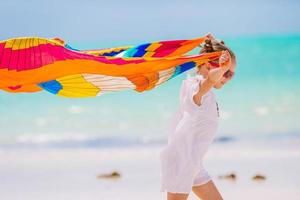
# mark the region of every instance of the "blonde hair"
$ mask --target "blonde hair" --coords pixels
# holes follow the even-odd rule
[[[226,46],[223,40],[211,39],[207,39],[206,41],[205,39],[204,46],[203,44],[202,48],[199,53],[210,53],[218,51],[223,51],[227,50],[229,53],[234,63],[236,62],[236,57],[232,50]],[[199,69],[197,70],[198,72],[201,66],[202,65],[196,67]]]
[[[230,54],[232,58],[233,59],[234,59],[235,61],[236,57],[232,50],[226,46],[223,40],[210,39],[206,39],[204,44],[202,48],[199,53],[209,53],[214,52],[227,50]]]

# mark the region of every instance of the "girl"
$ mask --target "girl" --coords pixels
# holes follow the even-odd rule
[[[186,200],[191,190],[202,200],[222,200],[221,196],[207,171],[203,168],[202,160],[209,146],[213,140],[217,128],[219,115],[218,106],[214,94],[211,89],[214,88],[219,89],[231,79],[234,73],[236,65],[235,55],[231,50],[224,45],[224,42],[219,42],[210,35],[200,53],[206,52],[223,51],[217,63],[207,63],[199,67],[196,76],[190,77],[183,81],[180,93],[180,111],[172,124],[168,140],[168,144],[162,151],[160,155],[161,163],[161,179],[162,183],[161,187],[162,191],[167,191],[167,200]],[[217,64],[219,67],[215,67]]]

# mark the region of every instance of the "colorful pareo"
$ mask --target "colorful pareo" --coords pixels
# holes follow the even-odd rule
[[[221,53],[219,52],[188,55],[186,54],[203,43],[206,37],[188,40],[161,41],[134,46],[119,47],[95,50],[78,50],[73,48],[62,40],[58,38],[50,39],[31,37],[17,38],[0,41],[0,89],[5,91],[14,93],[23,92],[37,92],[44,90],[59,96],[68,97],[91,97],[98,96],[107,92],[118,91],[129,89],[133,89],[139,92],[152,89],[178,75],[198,65],[218,59]]]

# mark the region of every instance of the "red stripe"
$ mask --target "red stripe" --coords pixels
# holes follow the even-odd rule
[[[36,68],[42,67],[41,66],[42,62],[41,64],[41,56],[39,46],[35,46],[34,48],[33,46],[34,52],[34,62],[35,60],[34,64],[33,69]]]
[[[2,67],[0,68],[4,68],[8,67],[11,55],[11,50],[12,52],[11,48],[4,48],[3,55],[2,53],[1,65]]]
[[[30,69],[34,69],[35,67],[35,50],[36,52],[35,47],[34,45],[33,47],[34,43],[34,39],[32,39],[31,42],[31,48],[30,63]]]
[[[21,49],[17,51],[19,51],[19,61],[18,65],[20,65],[18,67],[19,71],[24,70],[25,70],[25,52],[26,54],[25,49]]]
[[[167,45],[180,45],[185,42],[189,40],[175,40],[173,41],[165,41],[159,42],[160,44]]]
[[[153,57],[162,57],[166,56],[170,54],[176,50],[180,47],[181,47],[181,43],[186,40],[179,40],[181,41],[172,42],[174,41],[161,42],[162,45],[154,51],[157,53],[153,54]]]
[[[17,70],[18,62],[19,51],[13,50],[12,51],[11,56],[10,60],[11,58],[10,65],[10,69]]]
[[[53,60],[58,61],[64,60],[65,58],[63,53],[62,48],[61,46],[52,46],[51,51],[52,51],[53,59]]]
[[[66,49],[62,46],[58,46],[50,44],[42,44],[38,46],[32,46],[32,41],[28,41],[27,45],[32,47],[12,51],[10,48],[4,48],[5,44],[0,44],[0,56],[2,55],[1,63],[0,64],[0,68],[7,68],[10,70],[16,70],[20,71],[33,69],[41,67],[52,63],[56,61],[62,61],[68,59],[72,60],[73,59],[81,59],[94,60],[101,63],[121,65],[133,63],[140,63],[146,61],[143,59],[132,60],[128,60],[121,58],[115,58],[109,59],[104,56],[96,56],[78,52]],[[169,53],[172,49],[167,51],[164,53]],[[8,66],[10,60],[13,62]]]
[[[5,68],[5,66],[2,66],[1,62],[2,64],[2,58],[3,56],[5,43],[1,43],[0,46],[0,69],[3,68]]]
[[[24,67],[27,69],[30,69],[31,63],[30,65],[31,55],[32,48],[30,47],[26,49],[26,56],[25,63]],[[28,43],[31,41],[29,40],[27,43]]]
[[[40,44],[41,55],[42,61],[42,65],[47,65],[53,62],[52,61],[52,60],[50,56],[48,51],[47,44],[42,44],[41,46]]]

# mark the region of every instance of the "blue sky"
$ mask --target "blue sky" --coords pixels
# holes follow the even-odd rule
[[[125,1],[67,0],[63,1],[59,0],[44,1],[38,0],[9,0],[11,1],[0,1],[1,10],[0,15],[1,30],[0,39],[6,39],[11,37],[24,36],[32,36],[51,37],[58,36],[66,40],[71,43],[82,42],[101,42],[104,44],[123,44],[135,42],[156,40],[197,37],[207,32],[211,32],[220,37],[228,36],[231,37],[245,35],[291,34],[300,32],[300,1],[296,0],[269,0],[261,1],[257,0],[249,1],[229,0],[225,1],[219,0],[208,1],[196,0],[187,0],[183,1],[175,0],[171,1],[161,0],[143,1],[133,0]]]

